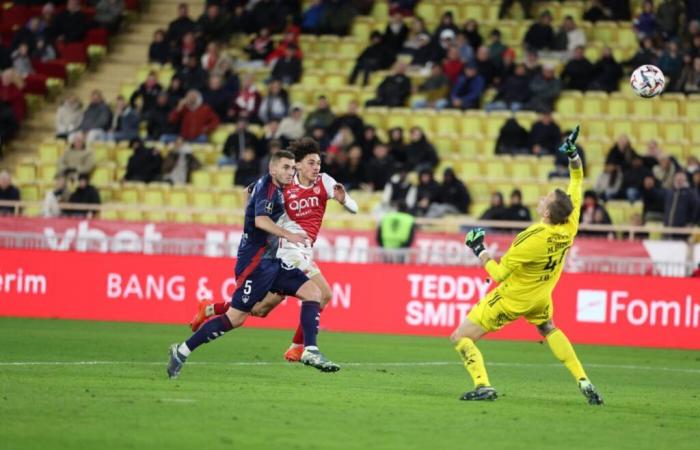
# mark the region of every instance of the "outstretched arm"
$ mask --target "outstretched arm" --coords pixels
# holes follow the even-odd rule
[[[569,135],[559,149],[569,157],[570,180],[567,193],[571,199],[573,206],[573,210],[568,222],[578,227],[582,197],[582,187],[584,174],[582,167],[582,162],[578,153],[575,143],[579,135],[580,127],[577,125],[573,132]]]

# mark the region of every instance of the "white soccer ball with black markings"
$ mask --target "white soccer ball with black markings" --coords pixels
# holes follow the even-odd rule
[[[649,98],[657,96],[663,92],[665,85],[665,77],[662,71],[657,67],[653,65],[644,65],[637,68],[632,74],[630,80],[630,84],[637,95],[644,98]]]

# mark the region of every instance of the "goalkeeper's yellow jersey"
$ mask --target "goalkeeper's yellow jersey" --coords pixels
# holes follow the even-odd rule
[[[572,245],[578,230],[582,193],[583,170],[579,167],[570,169],[570,181],[567,192],[573,202],[573,210],[567,222],[559,225],[551,225],[541,222],[533,225],[517,235],[510,247],[499,263],[491,259],[485,267],[492,279],[500,284],[496,289],[504,299],[524,306],[550,300],[552,291],[559,279],[564,265],[566,254]]]

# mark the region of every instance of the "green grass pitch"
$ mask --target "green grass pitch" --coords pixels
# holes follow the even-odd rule
[[[178,380],[168,381],[165,371],[168,345],[190,335],[184,326],[46,320],[0,319],[0,449],[31,449],[575,449],[700,449],[700,352],[585,346],[576,347],[581,359],[606,399],[604,407],[589,407],[565,368],[555,361],[545,344],[484,341],[480,344],[493,382],[502,395],[496,402],[469,403],[456,400],[471,383],[447,339],[353,334],[321,333],[321,348],[345,367],[337,374],[325,374],[298,364],[287,364],[280,358],[290,336],[290,331],[239,329],[200,349],[189,359]]]

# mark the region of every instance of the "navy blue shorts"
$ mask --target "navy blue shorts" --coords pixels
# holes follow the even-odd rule
[[[244,267],[235,275],[240,281],[232,297],[231,307],[244,312],[250,312],[252,308],[257,302],[262,301],[268,292],[273,292],[285,295],[294,295],[304,283],[310,280],[301,270],[283,265],[280,259],[262,259],[258,265],[246,278],[241,276],[245,271]]]

